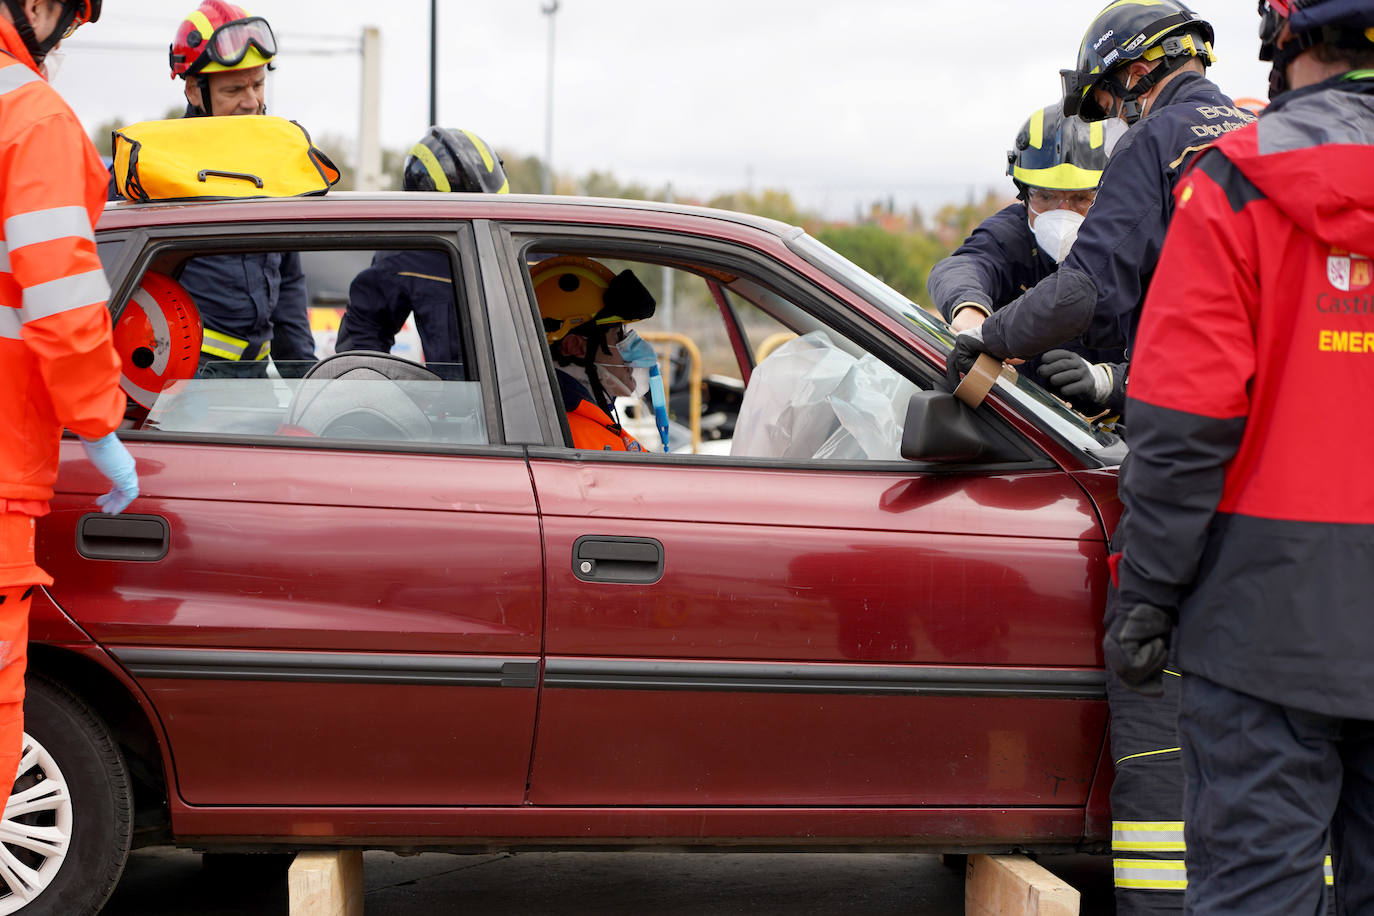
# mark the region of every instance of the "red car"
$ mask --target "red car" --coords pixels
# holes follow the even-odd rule
[[[106,482],[69,438],[51,514],[39,521],[38,560],[57,580],[33,604],[25,755],[3,827],[0,912],[92,913],[113,889],[131,845],[164,844],[237,852],[340,846],[463,850],[563,846],[833,847],[973,851],[1104,849],[1109,837],[1105,688],[1099,641],[1120,440],[1092,427],[1029,381],[1005,377],[976,412],[935,390],[951,340],[947,326],[796,228],[735,213],[649,203],[509,196],[406,194],[109,207],[97,234],[118,317],[149,271],[180,278],[198,258],[299,251],[318,345],[326,357],[339,319],[368,296],[357,276],[392,252],[421,252],[452,310],[450,359],[425,363],[427,321],[394,344],[399,375],[343,372],[377,357],[348,353],[315,364],[262,361],[243,372],[179,380],[130,413],[121,436],[138,462],[142,495],[119,517],[92,511]],[[574,255],[634,273],[659,300],[654,316],[636,325],[668,364],[674,421],[666,454],[649,424],[643,453],[574,450],[529,273],[548,257]]]

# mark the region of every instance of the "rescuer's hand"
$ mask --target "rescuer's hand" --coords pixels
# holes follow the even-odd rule
[[[988,351],[983,341],[981,327],[975,327],[959,333],[955,340],[955,345],[946,363],[946,390],[952,393],[961,381],[962,375],[970,371],[979,355]]]
[[[950,327],[957,333],[976,328],[986,320],[988,314],[979,303],[965,302],[956,306]]]
[[[1175,621],[1174,613],[1150,604],[1139,603],[1122,613],[1115,614],[1109,622],[1103,642],[1104,655],[1109,666],[1126,686],[1146,696],[1160,696],[1163,692],[1162,678]]]
[[[1107,402],[1112,392],[1113,373],[1106,365],[1091,364],[1076,354],[1064,349],[1053,349],[1043,354],[1038,372],[1060,396],[1068,400],[1081,400],[1101,405]]]
[[[98,440],[81,439],[88,457],[113,485],[110,491],[98,497],[95,501],[103,513],[117,514],[127,507],[139,493],[139,484],[134,459],[113,432]]]

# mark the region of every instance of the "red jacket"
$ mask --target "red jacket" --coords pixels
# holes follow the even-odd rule
[[[7,501],[45,501],[51,498],[57,471],[59,442],[63,426],[87,438],[100,438],[117,428],[126,402],[119,385],[120,363],[111,339],[111,320],[105,304],[110,291],[93,241],[93,227],[104,205],[108,175],[74,113],[38,72],[12,25],[0,18],[0,223],[4,237],[0,241],[0,507]]]
[[[1374,79],[1335,79],[1284,95],[1265,111],[1258,124],[1225,136],[1199,158],[1177,189],[1175,214],[1144,309],[1127,392],[1129,459],[1123,469],[1120,584],[1124,607],[1138,600],[1180,609],[1179,662],[1184,669],[1253,696],[1332,715],[1374,719],[1374,476],[1367,467],[1374,449],[1374,259],[1374,144]]]

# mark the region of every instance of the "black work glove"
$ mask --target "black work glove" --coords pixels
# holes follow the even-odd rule
[[[1138,603],[1127,610],[1113,614],[1109,621],[1103,643],[1104,656],[1108,665],[1130,689],[1147,696],[1161,696],[1163,692],[1163,674],[1173,630],[1176,622],[1175,613],[1150,604]]]
[[[1052,349],[1042,355],[1038,373],[1063,399],[1101,405],[1106,403],[1112,393],[1112,372],[1108,367],[1089,363],[1079,355],[1064,349]]]
[[[971,370],[979,355],[984,352],[988,352],[983,340],[981,329],[976,327],[959,333],[956,338],[953,350],[947,360],[945,381],[947,391],[952,393],[961,381],[961,376]]]

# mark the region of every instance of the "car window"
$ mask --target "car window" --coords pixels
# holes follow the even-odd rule
[[[118,308],[115,340],[124,364],[123,386],[131,401],[125,425],[145,432],[388,444],[472,445],[489,443],[483,392],[450,249],[438,246],[400,249],[360,249],[192,251],[177,248],[153,253],[129,300]]]
[[[629,271],[654,298],[652,314],[624,324],[654,347],[664,383],[668,423],[665,430],[654,409],[653,396],[606,391],[607,415],[644,448],[646,460],[666,450],[671,452],[808,462],[898,461],[907,402],[917,385],[838,327],[817,318],[763,272],[747,274],[684,261],[663,264],[617,256],[575,255],[544,245],[527,252],[532,289],[546,333],[559,334],[569,308],[550,304],[546,286],[538,283],[544,264],[576,256],[596,262],[612,277]],[[593,364],[569,358],[553,340],[549,347],[565,410],[574,410],[565,376],[576,375],[579,397],[596,402]],[[615,361],[608,349],[598,361]]]

